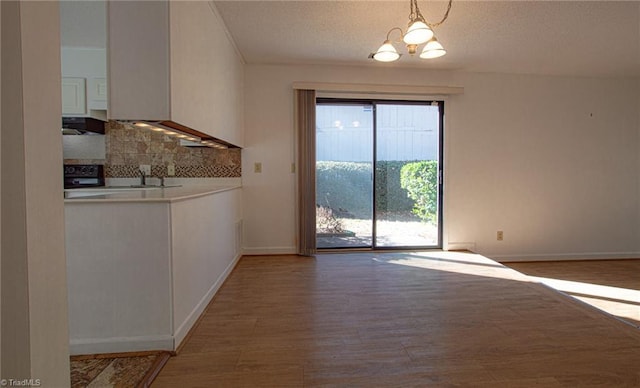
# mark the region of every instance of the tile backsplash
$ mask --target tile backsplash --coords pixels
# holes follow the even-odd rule
[[[139,176],[139,165],[151,165],[152,176],[167,176],[167,165],[175,165],[175,177],[184,178],[210,178],[215,177],[234,178],[241,177],[241,149],[218,149],[207,147],[187,147],[181,146],[178,139],[143,128],[137,128],[130,124],[109,121],[105,127],[106,160],[82,159],[65,159],[65,163],[69,164],[80,163],[104,164],[106,178],[131,178]]]

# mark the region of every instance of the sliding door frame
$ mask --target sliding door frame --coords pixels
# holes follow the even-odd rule
[[[406,100],[363,98],[346,98],[316,97],[316,104],[368,105],[372,105],[373,123],[373,151],[372,172],[373,176],[372,183],[373,196],[372,207],[372,239],[370,247],[362,247],[356,248],[350,247],[328,248],[319,248],[317,249],[325,251],[334,250],[396,250],[419,249],[443,249],[443,230],[444,182],[443,178],[444,174],[444,120],[445,104],[444,100],[427,99],[425,100]],[[377,154],[377,105],[408,105],[431,106],[438,106],[438,178],[437,187],[438,207],[437,224],[438,235],[436,245],[420,246],[377,246],[376,241],[377,233],[376,226],[377,222],[376,211],[377,206],[376,197],[376,175],[378,161]]]

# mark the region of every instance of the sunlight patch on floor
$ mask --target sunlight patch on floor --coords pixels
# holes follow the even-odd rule
[[[490,277],[527,282],[532,282],[532,279],[495,261],[478,254],[463,252],[431,251],[425,252],[384,253],[375,255],[374,260],[385,263],[456,273],[469,275]]]
[[[468,275],[481,276],[520,281],[541,283],[618,317],[640,328],[640,290],[594,284],[590,283],[534,276],[529,276],[478,254],[465,252],[429,251],[424,252],[381,253],[374,256],[374,260],[378,262]]]
[[[628,318],[640,322],[640,290],[601,285],[583,282],[572,281],[542,277],[538,277],[530,276],[534,280],[540,282],[560,291],[564,292],[580,300],[606,311],[615,311],[615,315],[624,318]]]

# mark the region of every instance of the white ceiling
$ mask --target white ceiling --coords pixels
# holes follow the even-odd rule
[[[449,18],[443,25],[435,29],[438,38],[448,51],[446,56],[431,60],[424,60],[405,54],[399,61],[389,64],[378,63],[366,57],[381,45],[390,27],[399,26],[405,30],[409,12],[409,0],[386,1],[214,1],[246,64],[326,64],[407,67],[485,72],[594,76],[640,76],[640,1],[454,1]],[[446,1],[418,1],[420,9],[429,22],[435,22],[441,18],[446,8]],[[395,46],[402,53],[405,49],[400,43]]]

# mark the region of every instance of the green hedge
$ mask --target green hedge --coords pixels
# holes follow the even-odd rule
[[[336,216],[343,217],[365,218],[371,216],[372,199],[371,194],[372,164],[368,163],[323,161],[316,164],[316,186],[317,204],[331,208]],[[376,174],[376,183],[379,195],[377,199],[377,210],[384,212],[396,212],[411,211],[414,207],[414,200],[410,199],[407,191],[401,187],[400,174],[403,166],[412,162],[398,161],[382,161],[377,163]]]
[[[403,161],[378,161],[376,167],[376,188],[378,195],[376,202],[377,212],[402,212],[411,211],[414,205],[414,201],[408,196],[407,190],[401,187],[401,169],[410,162]]]
[[[424,221],[431,222],[435,222],[437,217],[438,173],[437,162],[433,161],[423,161],[419,162],[415,162],[404,165],[401,170],[401,186],[408,191],[409,197],[414,200],[413,212]]]

